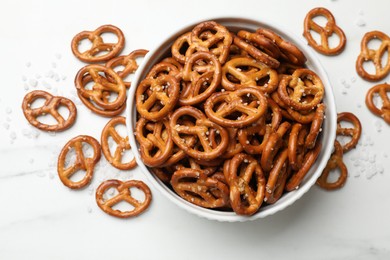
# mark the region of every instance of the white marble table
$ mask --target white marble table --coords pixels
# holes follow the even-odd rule
[[[360,79],[355,71],[355,59],[360,50],[360,40],[366,31],[380,30],[390,34],[389,14],[390,2],[386,0],[358,1],[347,0],[291,1],[196,1],[188,2],[175,0],[155,1],[20,1],[5,0],[0,7],[1,76],[0,119],[0,259],[121,259],[266,259],[390,259],[390,163],[389,159],[390,127],[369,112],[364,103],[365,92],[374,84]],[[101,180],[114,177],[125,179],[133,178],[147,181],[140,171],[118,172],[103,159],[91,185],[82,191],[72,191],[62,185],[56,173],[57,157],[62,146],[72,137],[79,134],[88,134],[100,139],[100,132],[107,120],[92,114],[77,101],[73,80],[81,64],[70,52],[70,41],[77,32],[109,23],[115,24],[123,30],[127,41],[124,53],[139,48],[151,48],[165,35],[175,30],[178,24],[214,16],[239,15],[257,19],[264,18],[288,25],[292,32],[301,36],[305,13],[315,6],[323,6],[330,9],[347,35],[348,41],[345,51],[337,57],[318,56],[325,68],[333,85],[338,111],[350,111],[359,116],[363,125],[363,135],[357,148],[344,157],[349,170],[348,182],[342,190],[328,193],[315,186],[296,203],[275,215],[255,221],[243,223],[222,223],[206,220],[190,214],[175,206],[152,187],[153,201],[148,211],[138,218],[125,220],[117,219],[104,214],[95,203],[94,192]],[[24,94],[33,89],[41,89],[75,99],[79,113],[76,124],[64,133],[53,134],[37,131],[26,122],[21,110],[21,104]],[[382,82],[390,81],[388,76]]]

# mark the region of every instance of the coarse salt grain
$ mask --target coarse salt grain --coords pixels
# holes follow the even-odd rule
[[[30,86],[35,88],[36,86],[37,88],[38,83],[39,82],[35,79],[30,79],[29,82]]]
[[[358,18],[355,22],[356,25],[360,27],[364,27],[366,24],[366,23],[362,18]]]

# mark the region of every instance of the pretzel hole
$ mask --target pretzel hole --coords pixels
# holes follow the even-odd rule
[[[339,143],[343,146],[344,146],[352,140],[352,137],[350,136],[338,135],[337,137],[336,135],[336,140],[340,142]]]
[[[263,77],[261,78],[256,78],[256,85],[258,86],[262,86],[266,87],[265,85],[270,81],[270,77],[268,74]]]
[[[228,74],[227,72],[226,77],[229,81],[233,83],[238,84],[240,83],[240,80],[236,78],[236,77],[229,73]]]
[[[71,166],[75,164],[77,158],[76,153],[74,148],[72,147],[67,153],[65,158],[64,165],[65,169],[70,167]]]
[[[333,34],[329,37],[328,38],[328,45],[330,49],[336,48],[340,43],[340,37],[335,33],[331,33]]]
[[[118,97],[118,93],[114,92],[108,92],[105,96],[105,100],[106,98],[105,102],[110,103],[111,103],[115,102]]]
[[[114,33],[109,32],[105,32],[100,35],[100,36],[103,40],[104,43],[118,43],[119,40],[117,35]]]
[[[144,191],[136,187],[131,187],[130,188],[129,187],[130,193],[132,197],[140,202],[141,202],[145,201],[146,197]]]
[[[182,45],[181,45],[179,49],[179,53],[184,56],[185,56],[187,49],[188,51],[189,45],[187,41],[184,41]]]
[[[91,79],[90,81],[84,82],[83,88],[87,90],[92,90],[94,85],[95,85],[95,82]]]
[[[326,182],[329,183],[333,183],[337,182],[341,175],[341,171],[339,167],[338,167],[334,169],[333,169],[330,171],[328,176],[327,177]]]
[[[77,170],[77,171],[72,174],[69,178],[69,180],[73,182],[77,182],[82,181],[85,177],[86,172],[84,170],[80,169]]]
[[[374,105],[378,108],[381,108],[383,105],[383,101],[382,99],[378,93],[374,93],[373,97],[373,101]],[[390,100],[390,92],[386,92],[386,94],[389,100]]]
[[[46,99],[44,98],[38,98],[36,99],[32,102],[30,104],[30,108],[33,109],[39,108],[45,105]]]
[[[365,71],[369,74],[375,75],[376,73],[375,65],[374,64],[371,60],[366,60],[368,61],[364,61],[362,65],[364,70]]]
[[[319,45],[321,44],[321,35],[315,31],[314,30],[310,30],[310,33],[312,37],[318,46]]]
[[[112,206],[111,208],[114,210],[116,210],[122,212],[130,212],[134,210],[135,208],[134,206],[127,202],[123,200],[120,201]]]
[[[38,116],[37,119],[39,122],[47,125],[57,125],[58,123],[58,121],[50,114],[42,114]],[[68,117],[64,117],[65,120]]]
[[[69,117],[70,113],[69,109],[65,106],[60,105],[57,109],[58,113],[65,119],[67,119]]]
[[[131,150],[126,150],[122,151],[121,163],[127,163],[131,162],[134,158],[134,155]]]
[[[106,189],[104,193],[103,194],[103,199],[106,201],[113,198],[114,197],[115,197],[120,194],[119,193],[117,189],[113,187],[109,187],[111,188]]]
[[[87,38],[85,38],[80,41],[79,41],[78,45],[78,49],[80,53],[83,53],[91,49],[92,47],[92,42]]]
[[[367,47],[370,49],[374,50],[378,50],[382,44],[382,40],[378,38],[371,38],[367,43]]]
[[[84,157],[85,158],[93,158],[94,154],[94,150],[92,146],[88,143],[82,143],[82,149]]]
[[[321,15],[318,15],[312,18],[313,23],[314,22],[318,25],[322,27],[325,27],[328,21],[328,20],[325,16]]]

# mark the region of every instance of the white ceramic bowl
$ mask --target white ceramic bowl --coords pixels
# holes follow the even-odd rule
[[[169,35],[159,44],[148,53],[135,75],[127,100],[126,119],[127,127],[131,146],[136,160],[139,166],[148,179],[161,194],[180,207],[199,216],[214,220],[231,222],[252,220],[271,215],[283,209],[292,204],[304,194],[314,185],[316,180],[320,175],[326,164],[332,151],[335,137],[337,116],[332,89],[326,73],[313,51],[308,48],[306,43],[290,33],[284,26],[277,25],[273,22],[259,21],[238,17],[222,17],[209,19],[226,26],[230,31],[237,31],[243,29],[253,31],[260,27],[271,29],[280,35],[285,39],[293,43],[304,52],[307,58],[307,67],[315,71],[322,80],[325,88],[325,93],[324,102],[326,105],[326,118],[323,123],[321,140],[323,145],[322,150],[317,160],[308,173],[300,185],[299,189],[284,194],[275,204],[262,206],[258,212],[251,216],[242,216],[238,215],[233,212],[227,212],[203,208],[190,203],[180,197],[151,173],[141,160],[138,148],[139,146],[134,137],[134,132],[136,121],[135,92],[136,88],[145,77],[153,65],[159,62],[170,49],[173,42],[182,34],[190,30],[202,21],[196,21],[188,25],[178,29],[175,33]]]

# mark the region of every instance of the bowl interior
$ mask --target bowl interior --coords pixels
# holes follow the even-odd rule
[[[184,33],[192,30],[200,21],[189,24],[168,37],[164,40],[155,48],[150,51],[137,71],[128,95],[126,113],[126,121],[130,144],[136,160],[142,171],[153,185],[157,189],[174,203],[192,213],[205,218],[222,221],[245,221],[265,217],[283,209],[290,205],[310,189],[323,170],[332,151],[335,137],[336,127],[336,111],[332,89],[326,73],[313,52],[306,45],[303,41],[293,35],[283,26],[277,25],[273,22],[259,21],[236,17],[234,17],[208,19],[226,26],[230,31],[236,32],[243,29],[250,31],[254,31],[260,27],[271,29],[288,41],[293,43],[304,52],[307,58],[306,66],[317,73],[324,85],[325,89],[325,96],[323,101],[326,105],[326,118],[323,122],[321,140],[323,147],[317,160],[305,177],[298,189],[284,194],[275,204],[262,206],[258,212],[251,216],[241,216],[237,215],[233,212],[226,212],[199,207],[184,200],[152,174],[142,162],[138,149],[138,144],[135,139],[134,132],[136,121],[135,94],[136,87],[141,82],[152,67],[170,53],[170,47],[175,40]]]

